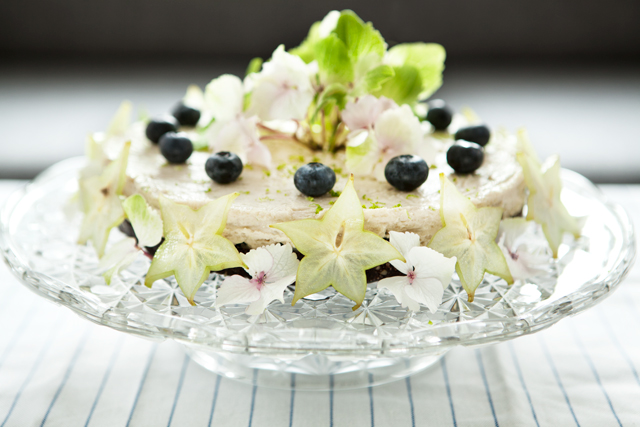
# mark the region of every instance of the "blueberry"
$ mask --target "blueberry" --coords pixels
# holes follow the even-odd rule
[[[159,144],[160,150],[162,154],[168,162],[176,164],[183,163],[190,157],[193,151],[193,146],[191,140],[183,133],[168,132],[160,137]]]
[[[426,120],[432,124],[436,130],[441,131],[446,130],[450,124],[452,120],[453,115],[453,111],[447,106],[443,100],[437,99],[429,102],[429,109],[427,113]]]
[[[315,197],[321,196],[330,191],[336,183],[336,176],[334,171],[329,167],[321,163],[313,162],[299,168],[294,175],[294,183],[297,189],[306,196]]]
[[[455,140],[463,140],[476,143],[483,147],[489,142],[490,136],[490,132],[489,128],[485,125],[477,125],[460,128],[455,134]]]
[[[449,149],[447,152],[447,163],[458,173],[464,174],[471,173],[478,169],[482,165],[484,158],[484,149],[477,143],[461,140],[455,142]]]
[[[174,117],[170,116],[165,117],[151,120],[148,124],[146,128],[146,135],[149,140],[154,143],[158,143],[161,136],[168,132],[176,132],[177,130],[178,124]]]
[[[199,110],[188,106],[180,102],[173,108],[172,113],[173,117],[183,126],[195,126],[198,122],[200,118],[201,114]]]
[[[390,184],[400,191],[410,191],[419,187],[427,180],[429,172],[429,168],[426,162],[418,156],[409,154],[397,156],[391,159],[387,164],[385,168],[385,177]]]
[[[222,184],[226,184],[236,181],[241,174],[243,169],[243,164],[240,158],[234,153],[224,151],[216,153],[207,159],[205,166],[205,171],[210,178],[217,183]]]

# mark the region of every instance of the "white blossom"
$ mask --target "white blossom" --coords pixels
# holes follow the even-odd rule
[[[538,225],[532,221],[527,221],[523,218],[510,218],[501,221],[498,235],[496,241],[504,255],[513,278],[522,280],[537,276],[545,271],[551,259],[547,242],[543,237],[536,232]]]
[[[311,82],[311,77],[315,65],[309,66],[299,57],[286,52],[281,44],[274,52],[270,61],[264,63],[261,71],[249,76],[251,91],[251,100],[249,111],[259,116],[261,120],[303,120],[314,97],[314,89]]]
[[[223,75],[209,82],[205,90],[204,97],[205,112],[215,119],[207,131],[210,150],[215,152],[224,151],[232,152],[238,155],[244,164],[248,163],[263,166],[267,168],[271,168],[271,154],[267,147],[261,142],[257,127],[258,117],[243,112],[244,98],[244,84],[238,77],[231,75]]]
[[[260,315],[272,300],[277,300],[284,302],[283,296],[285,288],[294,282],[299,262],[290,245],[275,244],[258,248],[241,255],[246,266],[245,271],[251,276],[251,280],[236,274],[226,278],[218,290],[215,306],[219,307],[225,304],[250,303],[246,310],[248,315]]]
[[[412,311],[420,311],[420,304],[425,305],[431,312],[435,312],[442,301],[444,290],[451,280],[456,264],[456,257],[448,258],[429,248],[420,246],[419,236],[414,233],[402,233],[390,231],[390,242],[405,258],[406,262],[395,260],[389,262],[405,276],[390,277],[378,281],[378,287],[388,289],[403,307],[407,307]]]

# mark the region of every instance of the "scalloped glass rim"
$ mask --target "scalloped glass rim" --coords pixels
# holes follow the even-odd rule
[[[519,305],[513,303],[527,299],[532,284],[518,282],[510,288],[501,280],[488,276],[476,296],[482,301],[484,288],[486,305],[471,306],[453,282],[447,290],[448,300],[432,318],[426,310],[413,314],[393,304],[393,297],[370,286],[362,308],[348,315],[351,303],[330,292],[309,299],[303,307],[274,302],[265,314],[253,321],[243,314],[244,306],[240,305],[215,309],[211,295],[220,279],[214,273],[203,287],[198,307],[188,307],[183,302],[179,291],[168,278],[153,295],[141,296],[134,272],[110,289],[96,285],[78,285],[78,277],[100,280],[101,276],[91,269],[92,262],[89,248],[74,244],[77,223],[66,218],[63,212],[66,202],[75,191],[77,171],[85,164],[83,157],[63,161],[51,167],[9,198],[1,213],[0,250],[13,273],[32,291],[72,310],[93,322],[126,332],[156,339],[170,338],[202,350],[285,358],[298,358],[311,353],[324,355],[336,360],[343,358],[402,357],[442,353],[454,346],[494,343],[547,328],[565,316],[577,314],[602,300],[617,287],[632,265],[635,257],[635,237],[632,224],[624,209],[612,203],[588,180],[575,172],[563,170],[562,176],[565,187],[562,197],[573,215],[589,213],[585,236],[577,241],[563,244],[560,259],[549,266],[557,281],[549,285],[549,277],[534,285],[544,296]],[[590,276],[581,274],[587,264],[595,265],[600,267]],[[45,225],[55,224],[50,231]]]

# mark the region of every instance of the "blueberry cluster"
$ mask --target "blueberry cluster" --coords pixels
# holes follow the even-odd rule
[[[474,125],[461,128],[456,131],[454,135],[455,142],[447,152],[447,162],[457,173],[464,174],[474,173],[482,164],[484,159],[484,151],[483,147],[489,142],[491,134],[489,128],[485,125]],[[426,118],[437,131],[446,131],[451,123],[453,116],[453,110],[449,107],[441,100],[433,100],[429,103],[429,107]]]
[[[169,163],[176,164],[184,163],[191,155],[193,151],[193,146],[192,142],[186,134],[178,131],[180,126],[194,127],[200,119],[200,111],[184,104],[180,102],[174,108],[171,115],[161,117],[150,120],[145,131],[147,137],[151,142],[159,145],[161,153]]]

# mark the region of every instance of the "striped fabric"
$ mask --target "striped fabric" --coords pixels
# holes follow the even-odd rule
[[[490,347],[453,349],[437,366],[404,380],[378,387],[341,391],[331,378],[329,385],[337,388],[326,392],[296,392],[253,387],[211,374],[189,359],[178,344],[171,342],[152,342],[94,325],[30,293],[13,278],[4,266],[0,267],[0,427],[58,426],[62,427],[221,426],[349,426],[621,426],[640,426],[640,267],[636,267],[619,290],[603,303],[575,318],[567,319],[543,332]],[[640,225],[640,186],[604,186],[604,191],[635,215],[636,225]],[[0,183],[0,201],[18,183]],[[292,384],[305,379],[291,375]]]

